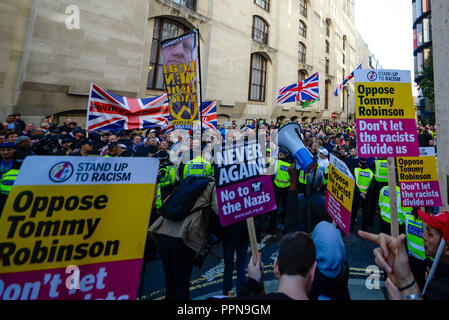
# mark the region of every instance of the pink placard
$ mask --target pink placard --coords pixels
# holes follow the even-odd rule
[[[443,206],[441,196],[440,190],[439,181],[420,181],[416,182],[400,182],[401,196],[401,205],[404,207],[439,207]]]
[[[276,203],[271,178],[269,175],[264,175],[239,183],[217,189],[217,201],[218,205],[220,222],[224,227],[249,218],[258,215],[272,211],[276,209]]]
[[[326,210],[332,218],[334,222],[336,222],[339,227],[343,230],[346,235],[349,235],[350,229],[351,216],[351,212],[346,209],[330,192],[329,190],[326,190]]]
[[[359,157],[406,157],[419,156],[419,149],[417,137],[416,124],[414,119],[357,119],[357,128],[356,132],[358,153]]]
[[[142,259],[136,259],[134,260],[128,260],[71,267],[67,268],[34,271],[5,274],[0,274],[0,300],[92,300],[96,299],[107,300],[136,300],[142,264]],[[78,284],[77,289],[70,289],[70,285],[74,286]],[[78,268],[79,274],[75,269]]]

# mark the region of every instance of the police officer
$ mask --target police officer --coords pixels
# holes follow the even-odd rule
[[[405,214],[405,230],[407,242],[408,251],[409,255],[409,261],[412,272],[421,290],[423,289],[425,282],[426,264],[427,266],[426,256],[424,247],[423,232],[423,223],[417,212],[418,210],[417,208],[413,208],[413,212]]]
[[[369,199],[368,194],[372,185],[372,181],[374,176],[373,172],[368,168],[366,166],[367,162],[366,158],[359,158],[358,167],[354,169],[354,175],[356,184],[355,186],[354,197],[351,216],[351,231],[354,228],[357,216],[358,208],[361,207],[363,216],[362,225],[362,231],[368,231],[368,226],[372,225],[373,217],[369,216]]]
[[[14,162],[12,168],[4,174],[2,176],[0,182],[0,215],[3,210],[3,208],[6,202],[7,198],[10,193],[15,182],[20,169],[21,164],[23,160],[24,159],[14,159]]]
[[[276,162],[275,168],[275,172],[273,182],[275,197],[278,208],[277,210],[270,213],[269,220],[268,232],[275,235],[276,229],[276,224],[277,214],[279,211],[279,215],[283,221],[285,217],[286,208],[287,204],[288,188],[290,185],[290,177],[288,171],[288,169],[291,165],[292,160],[288,157],[289,153],[285,148],[279,146],[278,159]]]
[[[370,194],[370,204],[369,208],[371,217],[374,217],[378,204],[379,192],[383,187],[388,185],[388,164],[386,158],[379,157],[371,163],[370,168],[374,174],[373,186],[372,191]]]
[[[390,205],[390,191],[388,186],[386,186],[381,189],[379,196],[379,203],[381,220],[380,223],[381,231],[387,234],[391,234],[391,229],[390,222],[391,224]],[[400,233],[404,233],[405,215],[412,212],[412,208],[408,207],[402,207],[401,203],[400,190],[399,186],[396,186],[397,199],[398,215],[398,220]]]
[[[165,151],[161,151],[157,153],[157,157],[160,161],[160,164],[158,174],[160,178],[158,185],[160,188],[160,192],[162,201],[166,199],[166,198],[172,191],[175,185],[177,180],[174,166],[170,163],[169,158],[169,154]]]
[[[203,158],[201,154],[200,155],[191,160],[184,165],[183,172],[183,180],[187,177],[192,175],[206,177],[212,174],[213,174],[213,169],[210,163]],[[195,140],[197,141],[193,141],[193,149],[200,153],[201,150],[199,141]]]

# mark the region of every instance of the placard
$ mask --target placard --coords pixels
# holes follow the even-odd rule
[[[364,69],[355,71],[356,126],[358,157],[386,157],[419,156],[416,121],[412,93],[410,71],[394,70],[376,70]]]

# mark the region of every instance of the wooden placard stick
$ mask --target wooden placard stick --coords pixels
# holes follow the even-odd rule
[[[395,170],[396,166],[394,157],[387,157],[388,167],[388,183],[389,189],[390,203],[391,235],[396,238],[399,236],[398,213],[397,197],[396,190],[396,177]]]
[[[250,243],[252,254],[252,258],[255,266],[258,258],[257,238],[256,235],[254,221],[253,217],[251,217],[247,219],[247,223],[249,236]],[[263,288],[263,292],[265,293],[265,289],[264,285],[263,276],[262,277],[262,282],[261,284]]]

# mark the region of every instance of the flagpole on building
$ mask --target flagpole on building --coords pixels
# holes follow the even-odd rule
[[[202,100],[203,102],[202,95],[202,91],[201,62],[200,40],[200,33],[199,29],[195,29],[197,33],[197,37],[198,55],[198,65],[199,75],[199,79],[200,99],[198,107],[199,116],[200,120],[200,138],[201,152],[202,150],[202,127],[203,123],[202,114]]]

